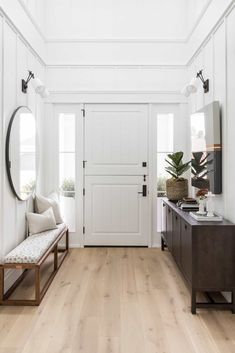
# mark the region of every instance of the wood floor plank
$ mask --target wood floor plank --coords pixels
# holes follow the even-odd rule
[[[167,251],[163,252],[158,249],[136,248],[86,248],[72,250],[55,278],[40,307],[0,307],[0,353],[143,353],[235,353],[235,316],[228,311],[200,310],[197,315],[190,315],[190,294],[186,283],[179,272],[171,256]],[[32,292],[30,277],[22,288],[22,293]]]

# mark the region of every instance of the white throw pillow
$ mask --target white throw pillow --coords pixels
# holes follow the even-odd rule
[[[26,215],[28,222],[29,234],[31,235],[56,228],[56,223],[52,207],[51,207],[44,212],[40,214],[36,213],[27,213]]]
[[[35,198],[37,212],[41,214],[49,208],[52,207],[54,214],[55,219],[57,224],[63,223],[63,218],[62,220],[60,209],[58,197],[56,193],[54,192],[47,197],[45,197],[41,195],[36,195],[36,200]]]

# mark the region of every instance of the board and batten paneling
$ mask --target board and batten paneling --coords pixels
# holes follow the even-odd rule
[[[1,60],[2,56],[0,54],[0,76],[3,71],[3,85],[2,96],[3,102],[0,101],[2,109],[1,120],[2,133],[1,138],[1,171],[2,169],[1,178],[1,218],[4,222],[1,222],[1,256],[3,256],[23,240],[26,234],[26,220],[25,216],[26,212],[33,209],[32,199],[26,202],[23,202],[16,199],[12,192],[7,178],[5,164],[5,144],[8,125],[13,112],[19,105],[27,105],[36,116],[38,123],[42,117],[40,115],[42,103],[41,99],[29,85],[28,95],[21,92],[21,79],[27,77],[27,70],[31,70],[44,81],[44,67],[38,61],[23,39],[12,25],[4,17],[0,17],[2,25],[0,31],[1,42],[0,51],[3,51],[3,61]]]
[[[234,205],[235,199],[235,156],[234,157],[235,145],[234,135],[235,127],[235,63],[235,42],[234,38],[235,28],[235,10],[234,8],[227,18],[227,137],[226,141],[227,143],[227,169],[228,173],[227,178],[227,211],[228,217],[235,221]]]
[[[152,40],[135,40],[115,41],[110,40],[92,41],[74,41],[66,40],[50,41],[46,42],[47,54],[47,64],[67,65],[68,66],[72,64],[104,64],[128,64],[132,65],[147,64],[152,65],[156,64],[163,65],[183,65],[187,60],[186,42],[182,41],[169,41],[160,40],[156,41]]]
[[[188,79],[195,75],[198,70],[203,69],[205,79],[209,78],[210,82],[210,91],[204,95],[201,83],[197,94],[192,94],[189,99],[189,112],[191,113],[202,108],[204,104],[208,104],[214,100],[220,101],[222,116],[222,134],[223,156],[223,194],[215,196],[215,207],[217,212],[222,214],[232,221],[235,221],[234,208],[234,202],[235,188],[234,184],[235,176],[235,167],[234,150],[235,146],[234,137],[235,125],[234,121],[235,111],[235,102],[234,98],[235,86],[235,69],[234,65],[235,57],[235,44],[234,40],[235,26],[235,7],[233,7],[208,39],[206,43],[201,47],[191,64],[188,70]]]
[[[216,196],[216,207],[218,212],[227,216],[227,206],[226,197],[228,193],[227,184],[227,175],[229,171],[228,157],[227,152],[228,146],[228,142],[226,137],[227,125],[226,127],[227,122],[226,99],[226,38],[225,23],[224,21],[214,34],[213,41],[213,61],[214,65],[213,84],[213,88],[214,100],[219,100],[221,107],[222,131],[222,141],[223,155],[222,164],[223,176],[222,183],[223,193]]]
[[[169,92],[174,91],[179,92],[183,85],[186,79],[186,72],[184,67],[163,67],[159,66],[153,67],[117,67],[113,66],[107,67],[95,67],[91,66],[83,67],[78,66],[70,67],[66,67],[48,66],[46,72],[48,89],[53,92],[68,91],[112,91],[138,91],[142,92],[147,91],[154,91]]]
[[[3,256],[3,223],[4,219],[3,210],[3,199],[4,198],[0,197],[0,262]],[[0,146],[3,146],[3,142],[4,138],[3,129],[4,125],[3,124],[4,121],[3,116],[3,94],[0,94]],[[0,78],[1,92],[3,92],[3,46],[0,44]],[[0,194],[2,197],[3,189],[3,169],[4,157],[3,153],[0,153]],[[0,43],[2,43],[3,43],[3,18],[0,13]]]

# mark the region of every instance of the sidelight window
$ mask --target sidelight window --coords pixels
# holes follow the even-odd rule
[[[59,116],[59,178],[60,200],[61,208],[64,218],[67,223],[69,227],[71,232],[75,232],[75,197],[76,193],[75,182],[75,114],[67,113],[60,113]]]

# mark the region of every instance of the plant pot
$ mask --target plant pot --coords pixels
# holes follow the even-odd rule
[[[183,178],[176,179],[174,178],[170,178],[172,179],[167,179],[166,184],[166,192],[167,198],[171,201],[178,201],[184,198],[184,197],[188,197],[188,180]]]

